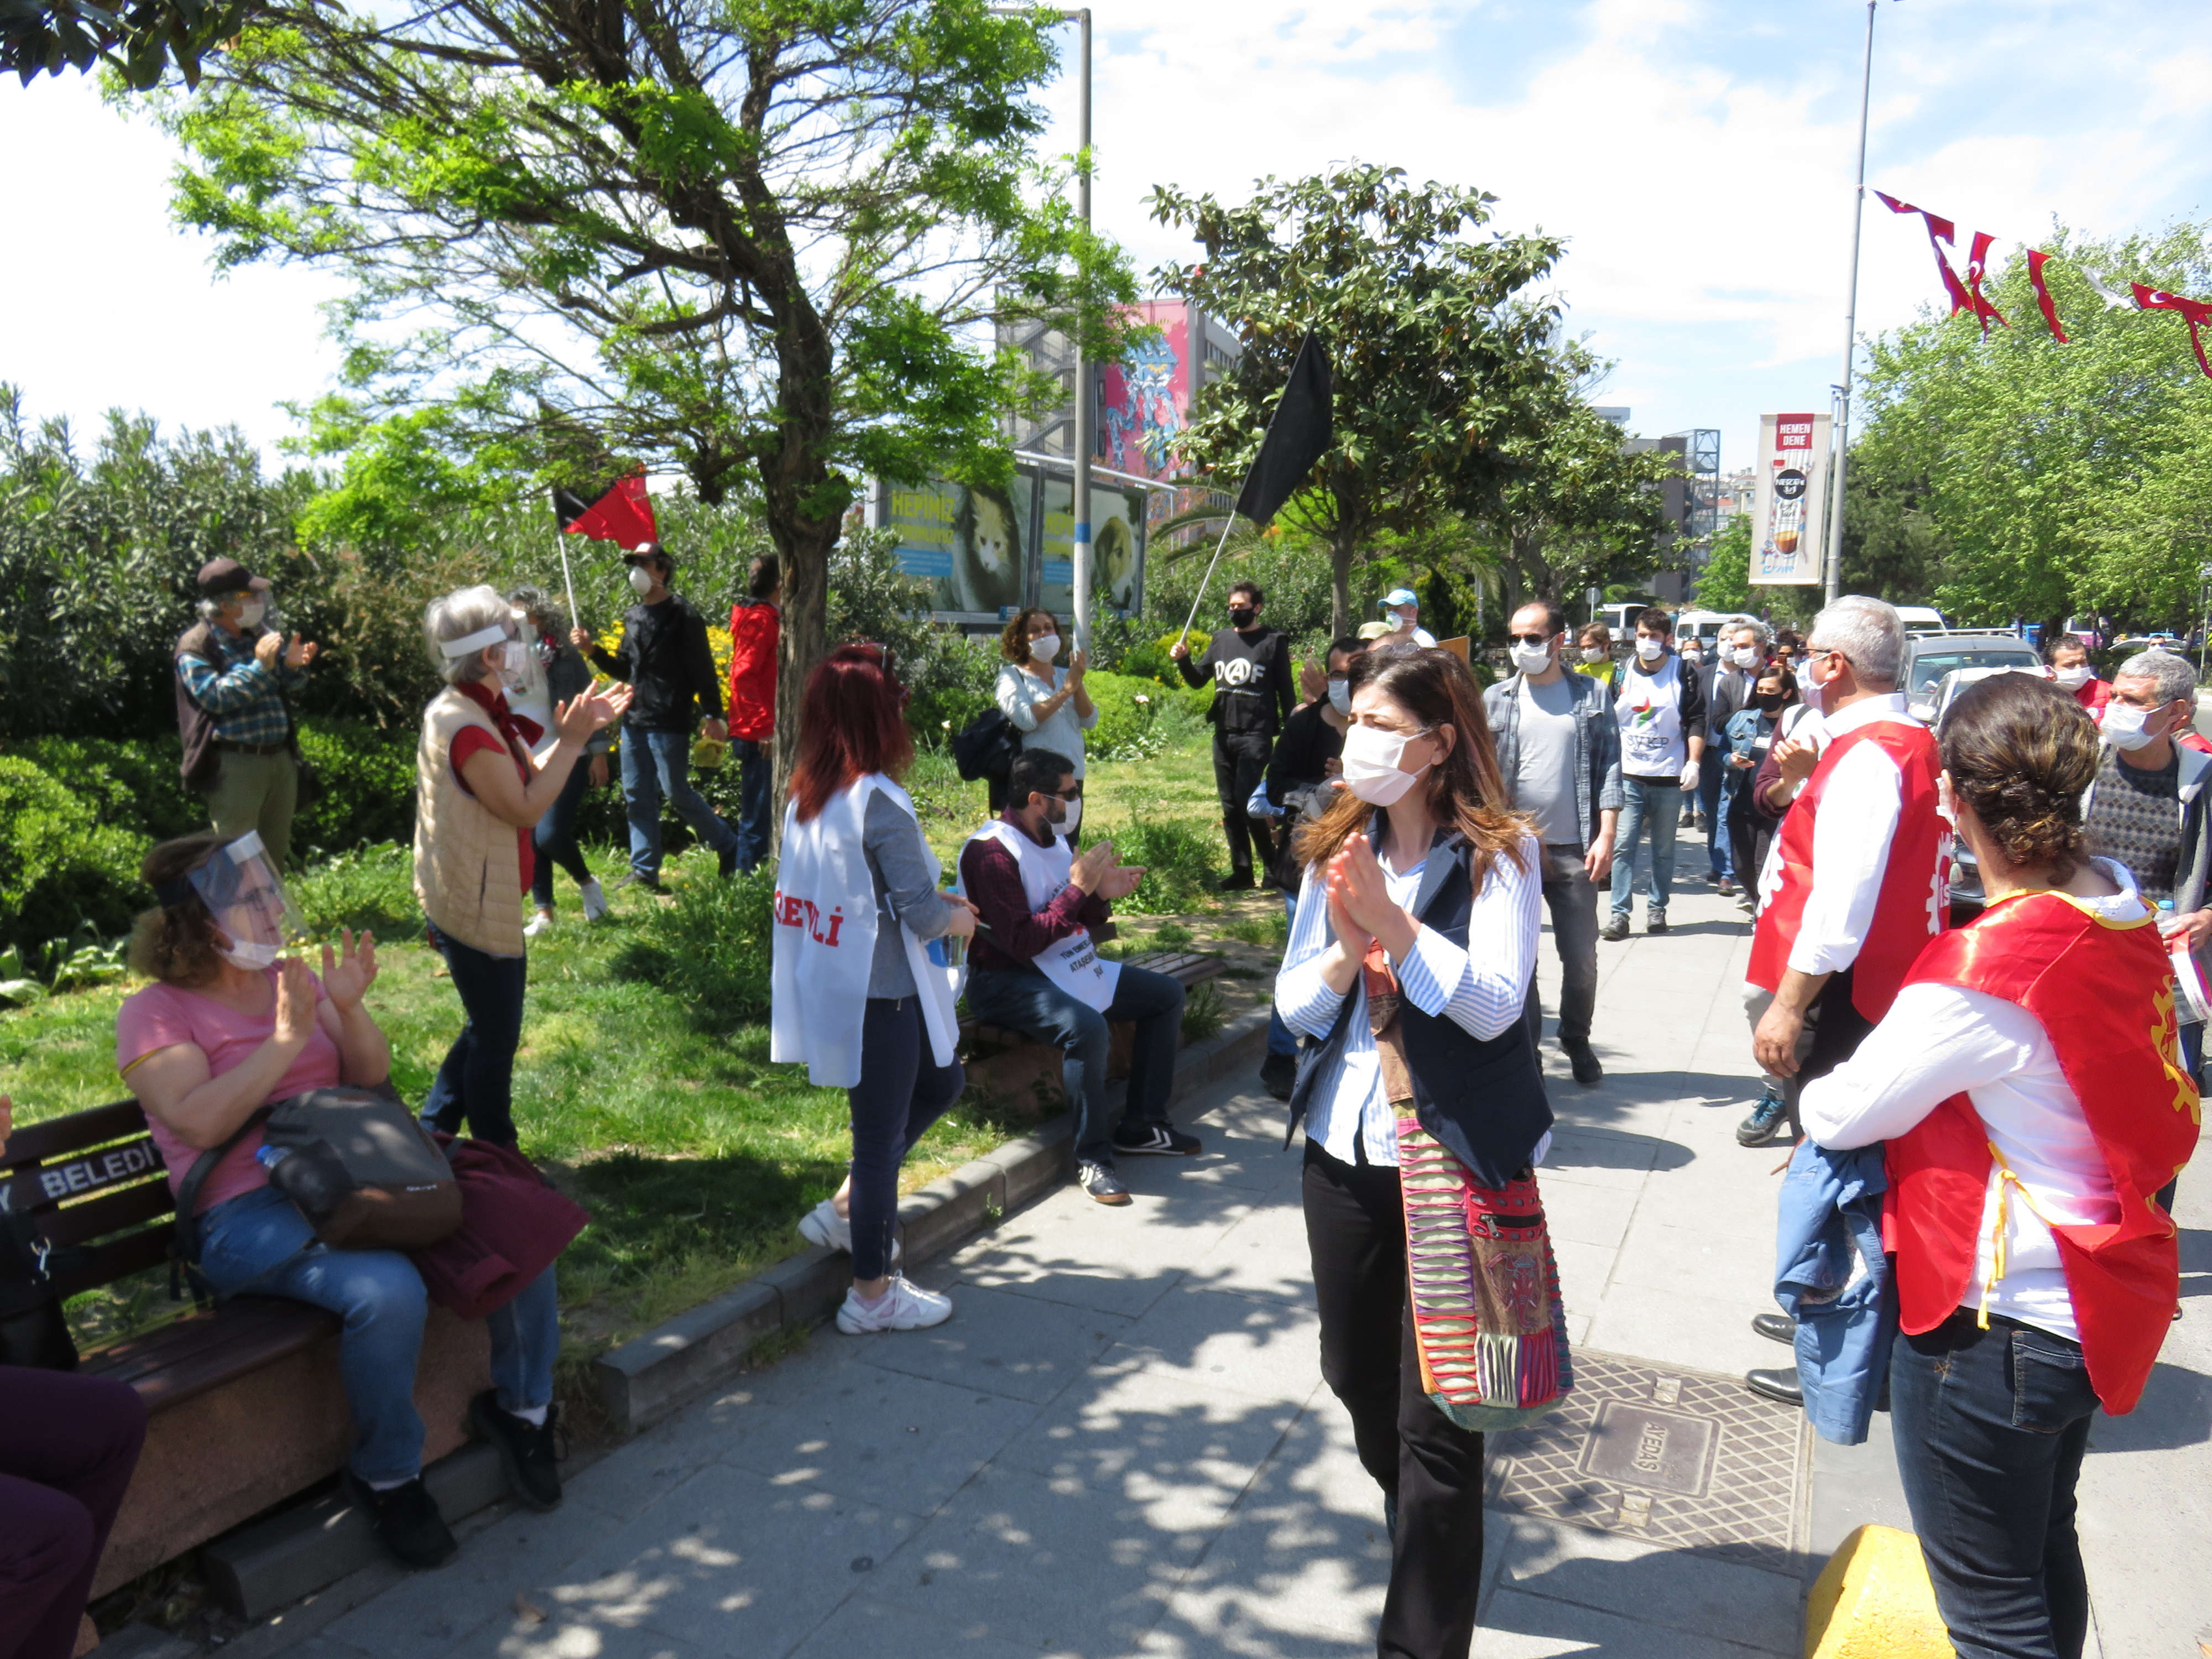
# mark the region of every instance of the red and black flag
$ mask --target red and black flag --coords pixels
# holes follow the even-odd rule
[[[562,532],[613,542],[628,548],[658,540],[657,522],[647,489],[645,471],[641,467],[602,485],[588,485],[580,491],[556,485],[552,491],[552,502]]]

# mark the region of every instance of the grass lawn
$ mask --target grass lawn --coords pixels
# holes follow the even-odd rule
[[[676,998],[655,984],[617,976],[610,966],[659,899],[619,894],[610,919],[586,928],[565,874],[556,884],[562,925],[532,943],[526,1024],[514,1074],[514,1113],[524,1147],[592,1212],[593,1222],[561,1262],[566,1395],[585,1405],[580,1368],[610,1346],[746,1279],[800,1248],[793,1224],[841,1181],[850,1147],[843,1091],[810,1087],[799,1068],[769,1065],[767,1028],[748,1024],[726,1038],[700,1031]],[[1095,763],[1089,772],[1085,833],[1163,850],[1180,862],[1166,890],[1182,897],[1176,915],[1139,915],[1152,882],[1122,914],[1117,955],[1156,948],[1218,950],[1230,966],[1191,1024],[1202,1030],[1265,996],[1282,936],[1282,908],[1273,892],[1220,900],[1206,891],[1225,864],[1204,739],[1146,761]],[[130,988],[115,985],[62,994],[0,1016],[0,1080],[23,1124],[121,1097],[112,1060],[113,1012]],[[459,1004],[416,922],[386,933],[370,1006],[393,1042],[396,1084],[418,1104],[460,1023]],[[902,1176],[907,1189],[923,1185],[1029,1127],[1030,1120],[971,1093],[915,1150]],[[922,756],[909,781],[927,836],[950,871],[960,844],[986,817],[983,786],[962,783],[942,755]],[[169,1316],[165,1274],[75,1299],[70,1316],[85,1346]],[[387,910],[408,910],[404,857],[397,853],[325,867],[301,884],[323,884],[323,914],[380,901]],[[696,849],[671,860],[663,874],[671,885],[717,879],[710,857]],[[608,885],[627,866],[623,851],[599,847],[590,860]]]

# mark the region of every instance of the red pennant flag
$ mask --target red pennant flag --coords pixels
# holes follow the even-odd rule
[[[2212,378],[2212,362],[2209,362],[2200,331],[2201,325],[2212,319],[2212,302],[2194,301],[2150,288],[2138,282],[2130,284],[2139,309],[2164,309],[2177,312],[2187,322],[2195,354],[2200,368],[2208,378]]]
[[[1955,225],[1951,221],[1875,190],[1876,197],[1896,215],[1917,214],[1923,218],[1932,250],[1954,315],[1965,312],[1980,316],[1979,308],[1950,265],[1941,245],[1947,242],[1955,246]]]
[[[616,543],[628,548],[658,540],[657,522],[647,489],[645,471],[641,468],[597,489],[586,486],[587,494],[556,486],[552,491],[553,503],[562,532]]]
[[[2044,268],[2051,256],[2045,252],[2030,250],[2027,257],[2030,280],[2039,307],[2054,338],[2060,343],[2070,343],[2062,326],[2045,277]]]
[[[1967,283],[1973,313],[1979,322],[1985,338],[1991,320],[2008,328],[2008,322],[1983,292],[1982,285],[1986,273],[1986,257],[1996,238],[1990,233],[1976,233],[1972,242],[1967,265]]]

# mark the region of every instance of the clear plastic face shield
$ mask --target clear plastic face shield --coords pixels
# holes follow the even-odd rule
[[[251,970],[273,965],[287,948],[305,939],[306,927],[258,833],[250,831],[222,847],[185,877],[183,884],[201,898],[230,944],[220,954],[234,966]],[[165,903],[181,899],[181,892],[161,895]]]

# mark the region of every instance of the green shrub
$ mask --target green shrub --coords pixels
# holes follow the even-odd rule
[[[313,774],[313,800],[298,814],[291,839],[295,856],[311,856],[309,849],[331,854],[377,843],[412,842],[418,735],[411,731],[384,731],[365,722],[323,720],[301,725],[299,734],[301,753]]]
[[[638,939],[622,947],[611,965],[616,977],[650,982],[678,1000],[697,1028],[719,1034],[766,1019],[769,1008],[775,876],[766,866],[749,875],[694,881],[678,890],[674,902],[653,908],[642,921]]]
[[[1181,1033],[1185,1044],[1200,1042],[1218,1034],[1227,1023],[1228,1006],[1220,989],[1212,981],[1205,981],[1194,988],[1187,997],[1181,1018]]]
[[[180,771],[181,744],[173,732],[157,738],[126,741],[106,738],[41,737],[15,746],[14,750],[67,787],[94,803],[99,822],[161,841],[206,829],[209,820],[204,799],[185,787]]]
[[[311,933],[326,935],[343,928],[372,931],[386,941],[412,937],[421,931],[422,915],[413,890],[411,847],[386,842],[339,854],[294,876],[287,884]]]
[[[104,938],[127,932],[137,912],[150,904],[150,895],[137,878],[148,838],[102,821],[100,808],[87,796],[66,787],[27,758],[0,756],[0,945],[15,945],[27,950],[84,931]]]
[[[1117,902],[1116,908],[1134,915],[1178,915],[1194,909],[1215,877],[1212,856],[1221,846],[1220,836],[1176,820],[1135,818],[1107,831],[1123,864],[1144,866],[1146,873],[1132,896]]]

